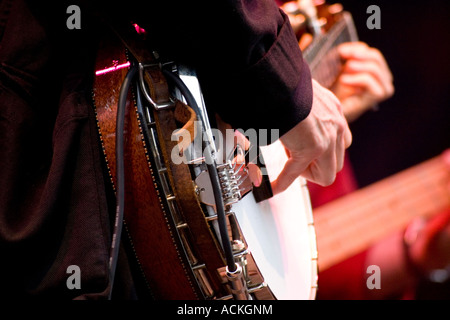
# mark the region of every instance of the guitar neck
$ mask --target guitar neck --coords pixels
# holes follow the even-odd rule
[[[439,156],[389,177],[318,208],[314,210],[315,227],[316,231],[319,256],[319,269],[324,270],[366,249],[377,241],[392,233],[403,229],[414,217],[428,217],[450,207],[450,171],[442,156]]]
[[[324,86],[328,88],[331,86],[337,77],[340,71],[342,63],[337,51],[336,48],[339,44],[346,42],[357,41],[358,39],[355,27],[351,15],[345,11],[340,14],[341,18],[335,22],[329,30],[314,37],[313,41],[303,52],[305,59],[308,63],[311,71],[312,77]]]

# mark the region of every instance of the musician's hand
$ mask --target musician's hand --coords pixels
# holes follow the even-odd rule
[[[342,170],[345,150],[351,144],[352,138],[350,130],[343,114],[341,105],[338,99],[329,91],[313,80],[313,103],[311,111],[307,118],[302,121],[292,129],[281,137],[280,139],[287,151],[289,158],[284,168],[278,177],[272,184],[274,195],[286,189],[297,177],[301,175],[307,179],[323,186],[330,185],[334,180],[337,172]]]
[[[432,270],[441,269],[445,269],[450,267],[450,210],[447,210],[433,217],[424,224],[423,228],[419,231],[415,241],[410,245],[409,252],[411,259],[415,266],[419,268],[424,274],[429,274]]]
[[[409,246],[409,253],[411,260],[421,272],[428,274],[432,271],[438,269],[445,269],[449,278],[450,276],[450,210],[448,208],[426,220],[414,231],[414,220],[405,234],[405,239]],[[446,166],[447,171],[450,172],[450,150],[443,152],[442,159]],[[446,178],[446,192],[450,192],[450,179]],[[408,231],[413,227],[412,235]]]
[[[349,122],[353,121],[380,102],[392,96],[394,92],[393,77],[391,72],[385,59],[380,51],[374,48],[369,47],[366,43],[360,42],[351,42],[342,44],[337,47],[340,56],[345,62],[342,72],[331,90],[338,97],[342,104],[345,116]]]

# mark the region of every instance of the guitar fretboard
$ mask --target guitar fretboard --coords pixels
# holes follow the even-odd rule
[[[358,39],[355,27],[351,15],[347,12],[343,12],[340,20],[336,22],[328,32],[315,36],[313,42],[302,52],[306,61],[307,61],[311,71],[312,77],[324,86],[330,88],[340,72],[341,64],[341,60],[336,49],[338,45],[345,42],[356,41]]]
[[[319,269],[324,270],[366,249],[379,239],[403,228],[415,217],[428,217],[450,207],[450,170],[442,155],[434,158],[382,180],[320,207],[314,210],[314,222],[316,231],[319,256]]]

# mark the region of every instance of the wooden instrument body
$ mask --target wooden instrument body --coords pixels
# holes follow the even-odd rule
[[[442,154],[370,185],[315,209],[315,223],[318,240],[318,249],[320,253],[319,270],[325,270],[365,250],[382,239],[389,236],[397,231],[404,230],[410,221],[417,217],[428,218],[450,207],[450,168]]]

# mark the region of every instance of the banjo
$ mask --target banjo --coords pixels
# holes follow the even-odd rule
[[[121,34],[111,34],[102,41],[97,58],[93,92],[93,100],[104,158],[117,201],[117,206],[110,260],[111,280],[114,276],[120,241],[133,263],[132,269],[137,282],[142,283],[143,290],[151,299],[182,300],[196,299],[221,300],[315,299],[317,287],[317,250],[312,212],[305,180],[300,177],[284,192],[274,196],[270,195],[270,184],[280,173],[287,159],[284,148],[279,141],[261,148],[249,146],[246,138],[217,139],[221,131],[212,129],[195,71],[175,63],[162,61],[155,52],[142,49],[139,34],[127,34],[125,42]],[[337,40],[320,37],[320,41],[308,47],[315,56],[320,56],[316,48]],[[331,30],[347,30],[348,16],[342,16]],[[256,148],[258,161],[247,156]]]

